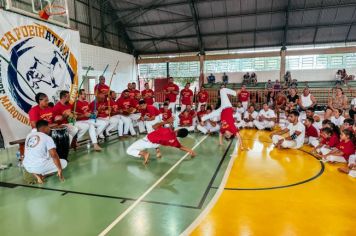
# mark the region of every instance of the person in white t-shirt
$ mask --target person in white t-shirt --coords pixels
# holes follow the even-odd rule
[[[276,118],[275,112],[271,109],[269,107],[267,103],[264,103],[263,105],[263,109],[260,111],[256,120],[254,120],[254,125],[255,125],[257,129],[261,130],[266,129],[272,129],[270,128],[274,127]]]
[[[356,120],[356,98],[353,98],[351,102],[351,109],[349,110],[349,114],[350,118]]]
[[[343,115],[342,116],[343,111],[341,109],[337,109],[333,111],[333,115],[330,119],[332,123],[334,123],[336,126],[341,127],[339,126],[343,125],[345,119]]]
[[[254,106],[252,105],[250,105],[247,110],[244,114],[244,118],[242,122],[242,127],[247,128],[254,128],[254,122],[257,118],[258,117],[258,113],[255,110]]]
[[[286,128],[282,130],[271,134],[270,136],[272,139],[273,144],[279,149],[284,148],[289,148],[298,149],[302,147],[304,143],[305,135],[305,127],[299,120],[299,112],[295,111],[291,111],[288,117],[288,119],[290,123],[287,128]],[[281,136],[286,133],[290,134],[286,137]]]
[[[60,180],[63,182],[64,178],[62,174],[62,170],[67,166],[67,161],[59,158],[56,150],[56,146],[53,140],[49,135],[50,129],[47,121],[43,120],[39,120],[36,124],[37,131],[33,131],[26,137],[25,146],[25,152],[24,156],[23,165],[27,172],[32,174],[36,177],[38,184],[43,184],[45,177],[56,172]]]

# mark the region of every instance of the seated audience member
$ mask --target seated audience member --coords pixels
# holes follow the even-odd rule
[[[347,163],[349,159],[350,155],[354,154],[355,152],[354,135],[351,131],[347,130],[343,130],[341,133],[340,138],[340,142],[336,147],[335,149],[330,150],[330,151],[323,154],[322,157],[323,161],[330,162],[336,162]]]
[[[234,110],[234,113],[233,117],[235,120],[235,124],[238,128],[242,128],[242,124],[243,116],[245,110],[242,106],[241,102],[237,102],[237,107],[232,109]]]
[[[211,73],[208,77],[207,79],[209,84],[214,84],[215,82],[215,76]]]
[[[250,105],[247,111],[245,111],[242,123],[242,127],[247,128],[254,128],[254,121],[257,119],[258,115],[258,114],[255,110],[254,106],[252,105]]]
[[[321,130],[322,126],[322,121],[320,117],[321,116],[315,115],[314,116],[314,122],[313,126],[319,131]]]
[[[198,120],[197,115],[197,113],[193,110],[191,105],[187,105],[186,109],[189,113],[190,115],[193,119],[193,125],[195,126]]]
[[[154,131],[153,126],[158,123],[160,122],[160,116],[159,118],[160,113],[158,109],[152,105],[147,105],[145,101],[143,100],[142,99],[139,103],[139,110],[141,115],[139,125],[140,134],[141,133],[145,132],[145,130],[149,133]],[[143,127],[142,125],[143,123]]]
[[[164,92],[166,99],[165,97],[166,101],[168,98],[169,102],[169,108],[173,111],[171,112],[175,112],[175,108],[177,96],[179,93],[179,89],[178,85],[174,84],[174,80],[173,77],[171,77],[168,79],[168,83],[164,88]]]
[[[244,74],[243,77],[243,84],[249,84],[250,82],[250,76],[249,72],[248,72]]]
[[[335,79],[336,79],[335,85],[339,85],[337,84],[341,85],[342,84],[342,80],[341,76],[342,70],[338,70],[335,75]]]
[[[290,70],[289,72],[288,70],[284,76],[284,81],[287,88],[289,87],[292,81]]]
[[[228,76],[224,71],[222,78],[222,82],[226,84],[227,84],[229,80]]]
[[[311,94],[309,89],[307,86],[305,89],[304,87],[303,93],[299,98],[298,104],[299,106],[299,111],[305,111],[310,107],[314,108],[315,107],[317,102],[315,97]]]
[[[201,119],[204,115],[210,114],[212,111],[212,109],[209,105],[206,110],[207,111],[203,111],[201,110],[198,114],[198,118],[200,123],[197,125],[197,129],[204,134],[209,134],[217,132],[219,132],[220,128],[216,119],[212,118],[207,120],[203,122]]]
[[[174,117],[172,116],[172,112],[170,108],[169,110],[169,102],[165,102],[160,110],[161,115],[160,116],[161,121],[168,123],[164,126],[173,128]]]
[[[267,80],[269,81],[265,84],[265,87],[266,91],[272,91],[273,89],[273,84],[271,80]]]
[[[274,89],[275,93],[279,93],[277,92],[281,91],[282,88],[279,80],[276,80],[273,86],[273,91]]]
[[[149,84],[147,83],[145,83],[144,86],[145,88],[141,93],[142,98],[144,99],[147,105],[154,105],[154,96],[155,98],[154,92],[153,90],[149,88]]]
[[[335,125],[340,127],[344,122],[345,118],[342,115],[342,111],[341,109],[337,109],[333,111],[333,116],[330,118],[331,122],[335,124]]]
[[[257,76],[253,71],[251,74],[251,78],[250,79],[251,83],[255,86],[257,85]]]
[[[190,112],[186,109],[180,114],[179,119],[179,129],[181,128],[185,128],[190,132],[194,131],[195,130],[195,126],[193,124],[193,117]]]
[[[314,120],[313,118],[308,117],[304,120],[305,130],[305,139],[304,143],[315,147],[318,146],[319,142],[319,137],[318,130],[313,126]]]
[[[204,87],[201,87],[201,88],[197,95],[198,105],[198,112],[200,108],[204,103],[206,106],[209,97],[208,93]]]
[[[287,98],[283,92],[278,92],[275,98],[274,104],[275,112],[277,116],[277,123],[279,123],[280,113],[284,110],[285,110],[287,102]]]
[[[110,95],[108,99],[109,108],[110,112],[110,119],[116,119],[116,120],[118,124],[117,131],[118,129],[118,135],[119,139],[123,138],[124,127],[124,123],[122,117],[121,113],[120,115],[120,110],[116,100],[117,95],[115,91],[110,91]]]
[[[180,95],[181,106],[182,110],[185,110],[187,105],[189,105],[191,106],[193,102],[193,92],[190,88],[190,83],[186,83],[185,88],[181,90]]]
[[[294,110],[289,113],[288,119],[290,123],[287,128],[284,129],[271,134],[270,136],[272,139],[273,144],[279,149],[284,148],[289,148],[298,149],[302,147],[304,143],[305,135],[305,126],[300,122],[299,121],[299,112],[298,112]],[[290,134],[286,137],[281,136],[286,133]]]
[[[346,120],[345,118],[343,124],[340,128],[341,132],[343,130],[351,130],[349,131],[354,132],[353,128],[354,124],[354,120],[350,118],[346,118]]]
[[[137,83],[133,82],[128,84],[131,86],[128,87],[130,96],[130,98],[136,100],[138,102],[139,102],[141,98],[141,94],[139,90],[136,89],[136,84]]]
[[[329,152],[336,147],[339,143],[339,135],[335,132],[334,132],[332,128],[326,127],[324,128],[322,128],[320,132],[320,138],[319,143],[313,150],[313,152],[317,151],[316,152],[323,155]]]
[[[250,93],[247,91],[246,86],[247,85],[242,85],[241,90],[240,90],[236,93],[238,93],[238,99],[241,103],[244,110],[243,112],[247,110],[250,97]]]
[[[271,130],[275,125],[276,117],[275,112],[271,109],[269,107],[267,103],[264,103],[263,105],[263,109],[260,111],[256,120],[254,120],[254,124],[256,127],[256,128],[260,130],[267,129]]]
[[[202,122],[201,121],[202,116],[206,115],[207,113],[206,105],[204,104],[205,105],[201,105],[201,107],[200,107],[198,112],[197,113],[197,118],[198,122]]]
[[[334,96],[328,100],[328,106],[326,109],[324,116],[325,119],[330,119],[332,115],[335,110],[340,109],[343,111],[347,110],[349,106],[348,103],[348,99],[346,95],[344,95],[342,88],[336,88],[336,92]]]
[[[356,151],[352,156],[351,154],[349,158],[348,165],[346,167],[342,167],[338,168],[338,172],[339,171],[343,173],[347,174],[352,177],[355,178],[356,178]]]
[[[49,124],[50,127],[58,125],[54,123],[54,121],[53,108],[48,106],[49,102],[48,97],[46,94],[42,93],[37,93],[35,97],[35,100],[38,105],[32,107],[28,113],[29,117],[30,124],[32,129],[36,129],[36,123],[40,120],[46,120]]]
[[[351,119],[356,120],[356,98],[353,98],[353,99],[351,103],[351,109],[349,111],[349,115]]]
[[[292,79],[291,84],[290,82],[290,87],[293,88],[297,88],[298,87],[298,83],[297,79]]]
[[[292,110],[296,110],[297,108],[298,103],[299,99],[299,95],[297,94],[297,90],[295,88],[291,88],[290,90],[289,88],[289,93],[287,97],[287,99],[286,110],[290,111]]]
[[[124,131],[123,132],[124,135],[128,135],[129,131],[131,136],[135,136],[136,132],[134,128],[133,121],[130,116],[136,113],[138,108],[137,105],[137,101],[133,99],[131,99],[129,94],[129,90],[127,90],[127,89],[122,92],[121,96],[117,99],[116,103],[118,106],[120,116],[121,114],[121,119],[123,123],[124,127]]]
[[[63,182],[64,178],[62,174],[62,170],[67,166],[67,161],[60,158],[57,153],[55,144],[53,140],[49,135],[51,131],[48,125],[49,125],[47,121],[43,120],[38,120],[36,123],[36,127],[37,131],[31,133],[26,137],[25,146],[25,150],[23,164],[24,167],[27,172],[33,174],[37,180],[38,184],[43,184],[45,177],[49,175],[57,172],[59,179]]]

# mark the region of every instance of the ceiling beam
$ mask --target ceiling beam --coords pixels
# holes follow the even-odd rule
[[[201,37],[217,36],[232,35],[238,34],[255,33],[269,32],[284,31],[286,27],[277,27],[271,28],[266,28],[254,30],[246,30],[238,31],[211,33],[201,34]],[[192,34],[190,35],[185,35],[177,36],[175,35],[153,38],[131,39],[131,41],[136,42],[142,42],[155,40],[159,41],[163,41],[175,39],[195,38],[197,34]],[[288,28],[289,30],[306,29],[315,28],[316,26],[314,25],[307,25],[303,26],[289,26]],[[349,26],[355,24],[356,24],[356,22],[351,22],[349,23],[338,23],[334,24],[334,28],[336,26]],[[317,26],[319,27],[330,27],[330,24],[321,24]]]
[[[210,16],[208,17],[199,17],[199,21],[215,20],[229,18],[234,18],[260,15],[277,14],[284,13],[286,12],[285,8],[280,10],[257,11],[245,12],[243,13],[226,15],[226,14]],[[169,24],[182,23],[189,22],[193,21],[193,17],[187,17],[189,18],[184,18],[172,20],[164,21],[153,21],[127,24],[127,27],[140,27],[149,26],[160,25]],[[317,10],[327,9],[331,9],[341,7],[355,7],[356,3],[348,3],[350,4],[329,5],[321,7],[315,7],[299,8],[291,9],[289,6],[289,13],[293,12]]]
[[[195,1],[193,0],[188,0],[191,12],[193,19],[194,24],[197,38],[200,52],[201,55],[205,55],[203,42],[202,38],[199,23],[198,13],[196,7]]]
[[[285,14],[285,23],[283,39],[282,44],[282,48],[285,50],[286,45],[287,41],[287,37],[289,25],[289,16],[290,6],[291,0],[288,0],[288,2]]]

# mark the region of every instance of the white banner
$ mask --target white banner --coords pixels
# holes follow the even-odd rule
[[[78,88],[78,80],[81,67],[80,62],[80,37],[78,31],[63,28],[27,17],[6,11],[0,9],[0,109],[0,128],[5,140],[5,145],[14,140],[18,139],[25,138],[30,129],[28,117],[28,112],[32,106],[36,105],[35,96],[38,92],[42,92],[48,95],[50,101],[55,103],[58,99],[59,90],[67,90],[71,92],[71,102],[73,102]]]

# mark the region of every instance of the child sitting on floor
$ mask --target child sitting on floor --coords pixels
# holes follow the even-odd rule
[[[319,144],[318,137],[319,139],[319,135],[317,129],[313,126],[314,120],[313,118],[309,117],[307,117],[304,121],[305,129],[306,127],[305,134],[305,139],[304,143],[315,147]]]
[[[350,155],[354,154],[355,152],[354,138],[354,134],[351,131],[347,130],[343,130],[341,133],[340,139],[340,143],[336,146],[336,148],[327,153],[323,154],[322,157],[323,161],[328,162],[334,162],[347,163],[349,159]]]
[[[344,167],[337,168],[339,169],[337,170],[343,173],[345,173],[354,178],[356,178],[356,151],[354,154],[349,157],[348,166]]]
[[[331,128],[327,127],[324,128],[323,127],[320,133],[320,139],[319,143],[313,150],[313,152],[317,151],[316,152],[323,155],[329,152],[339,144],[339,137]]]

